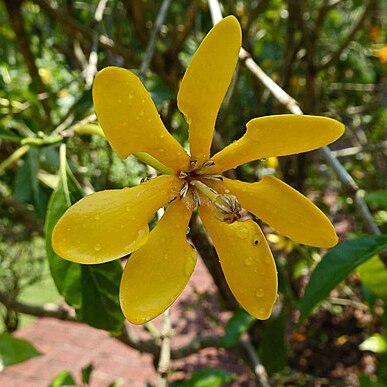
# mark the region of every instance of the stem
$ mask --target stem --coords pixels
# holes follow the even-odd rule
[[[170,345],[172,332],[171,327],[170,316],[170,312],[168,308],[163,314],[163,323],[161,331],[162,343],[161,342],[160,356],[157,370],[159,374],[158,383],[158,387],[168,387],[168,375],[171,357],[171,350]]]
[[[6,169],[16,161],[26,154],[29,151],[30,147],[29,145],[24,145],[19,148],[6,159],[0,164],[0,175],[5,172]]]
[[[152,167],[159,172],[165,174],[172,175],[176,172],[173,169],[169,168],[163,164],[155,158],[147,153],[143,152],[138,152],[134,153],[135,157],[144,163]]]

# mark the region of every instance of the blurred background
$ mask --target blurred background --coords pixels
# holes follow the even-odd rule
[[[27,362],[40,361],[70,337],[45,348],[35,334],[41,323],[51,331],[83,329],[84,324],[113,334],[113,340],[129,349],[125,356],[147,352],[150,385],[164,379],[183,386],[251,385],[332,386],[387,386],[387,349],[385,301],[387,297],[387,236],[387,108],[387,0],[231,0],[209,3],[220,4],[223,15],[235,14],[243,29],[243,46],[263,71],[296,101],[304,113],[332,117],[346,124],[346,134],[331,146],[331,155],[349,175],[340,176],[319,152],[251,162],[231,172],[235,178],[253,182],[265,175],[277,176],[312,199],[332,220],[342,243],[322,259],[326,251],[293,243],[263,225],[279,267],[279,300],[271,320],[258,322],[237,307],[221,273],[214,250],[194,217],[188,236],[201,254],[199,273],[172,311],[172,359],[165,372],[159,368],[162,321],[131,331],[124,325],[117,298],[121,267],[118,262],[89,269],[60,260],[50,248],[51,229],[66,207],[66,196],[72,202],[93,191],[136,185],[149,174],[148,168],[133,156],[121,161],[103,137],[92,109],[91,88],[96,71],[108,65],[121,66],[138,73],[149,91],[167,128],[181,142],[187,146],[187,125],[175,102],[179,84],[192,55],[212,25],[211,10],[207,1],[91,0],[1,0],[0,11],[0,333],[0,386],[27,385],[23,375],[34,381],[32,385],[48,385],[60,370],[54,369],[43,379],[26,372],[24,360],[46,353]],[[290,112],[256,76],[240,61],[218,117],[213,152],[243,135],[246,121],[259,116]],[[56,384],[110,385],[94,377],[99,360],[79,362],[75,360],[56,380]],[[106,372],[111,384],[136,385],[135,369],[132,377]],[[181,350],[177,344],[189,336],[188,349]],[[87,338],[100,332],[90,327]]]

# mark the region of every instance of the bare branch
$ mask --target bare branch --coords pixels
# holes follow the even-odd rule
[[[171,350],[170,346],[172,333],[170,317],[170,312],[168,308],[163,315],[163,323],[161,331],[161,337],[162,341],[161,345],[160,356],[157,371],[159,375],[158,380],[158,387],[168,387],[168,378],[171,356]]]
[[[26,314],[37,317],[51,317],[63,320],[73,321],[77,321],[74,310],[58,305],[54,304],[34,305],[24,303],[10,297],[6,294],[0,292],[0,302],[8,309],[16,311],[16,312]]]
[[[144,79],[145,74],[149,68],[153,55],[157,36],[161,26],[164,22],[171,2],[171,0],[164,0],[160,8],[149,39],[143,59],[140,68],[139,75],[140,79]]]

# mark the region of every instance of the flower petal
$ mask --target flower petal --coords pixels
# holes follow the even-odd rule
[[[329,248],[337,244],[338,240],[334,227],[329,220],[320,209],[315,206],[310,200],[294,189],[275,177],[267,176],[260,181],[255,183],[247,183],[235,180],[225,179],[222,184],[224,188],[232,192],[238,199],[242,207],[249,211],[269,225],[279,233],[299,243],[312,246]]]
[[[128,70],[116,67],[108,67],[98,72],[95,78],[93,88],[93,98],[96,114],[107,139],[115,151],[124,159],[130,154],[137,152],[144,152],[148,153],[167,166],[177,170],[186,168],[189,162],[189,157],[181,146],[164,127],[157,110],[149,94],[137,76]]]
[[[238,140],[229,145],[212,157],[212,159],[215,163],[214,170],[220,172],[228,170],[250,161],[268,157],[289,155],[313,150],[333,142],[343,134],[345,128],[343,124],[333,119],[327,117],[285,114],[281,115],[266,116],[254,119],[247,123],[247,132]]]
[[[160,314],[172,304],[185,287],[194,269],[196,262],[196,251],[186,240],[187,228],[192,211],[186,206],[184,200],[175,200],[168,208],[158,224],[150,233],[147,244],[131,255],[127,263],[122,277],[120,291],[120,300],[122,309],[128,321],[135,324],[142,324],[154,318]]]
[[[95,264],[110,261],[129,254],[144,244],[148,236],[148,219],[163,205],[178,195],[181,184],[176,176],[160,176],[136,187],[119,190],[109,190],[97,192],[82,199],[69,208],[60,219],[53,230],[52,243],[55,252],[61,257],[70,261],[86,264]]]
[[[251,220],[229,224],[219,221],[214,217],[210,208],[204,205],[199,208],[201,218],[206,229],[211,237],[219,258],[222,268],[231,291],[242,307],[255,317],[262,320],[269,318],[277,296],[277,273],[274,259],[264,236],[258,225]]]
[[[214,127],[218,112],[231,80],[238,59],[238,55],[241,45],[241,29],[236,17],[230,16],[222,20],[212,28],[200,45],[193,57],[182,80],[177,98],[180,111],[184,113],[189,124],[189,136],[192,158],[201,163],[209,159],[209,155],[213,134]]]

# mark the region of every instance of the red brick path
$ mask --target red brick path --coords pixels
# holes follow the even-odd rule
[[[0,387],[47,387],[52,379],[62,370],[70,370],[80,384],[80,370],[91,363],[95,366],[91,379],[91,387],[106,387],[115,379],[121,380],[123,386],[143,387],[147,385],[155,385],[157,375],[152,364],[152,356],[143,354],[126,346],[103,331],[81,324],[42,318],[17,332],[16,336],[30,340],[44,355],[15,366],[7,367],[0,375]],[[179,300],[171,309],[172,324],[176,334],[172,339],[172,346],[177,347],[192,340],[196,335],[222,333],[220,321],[224,323],[230,315],[220,310],[216,302],[215,289],[205,267],[199,260],[193,276]],[[206,367],[219,367],[234,372],[239,376],[233,386],[255,386],[252,376],[240,360],[225,350],[206,349],[189,357],[172,362],[173,379],[185,377],[195,370]],[[146,337],[141,327],[130,327],[139,335]],[[160,318],[154,324],[160,326]]]

